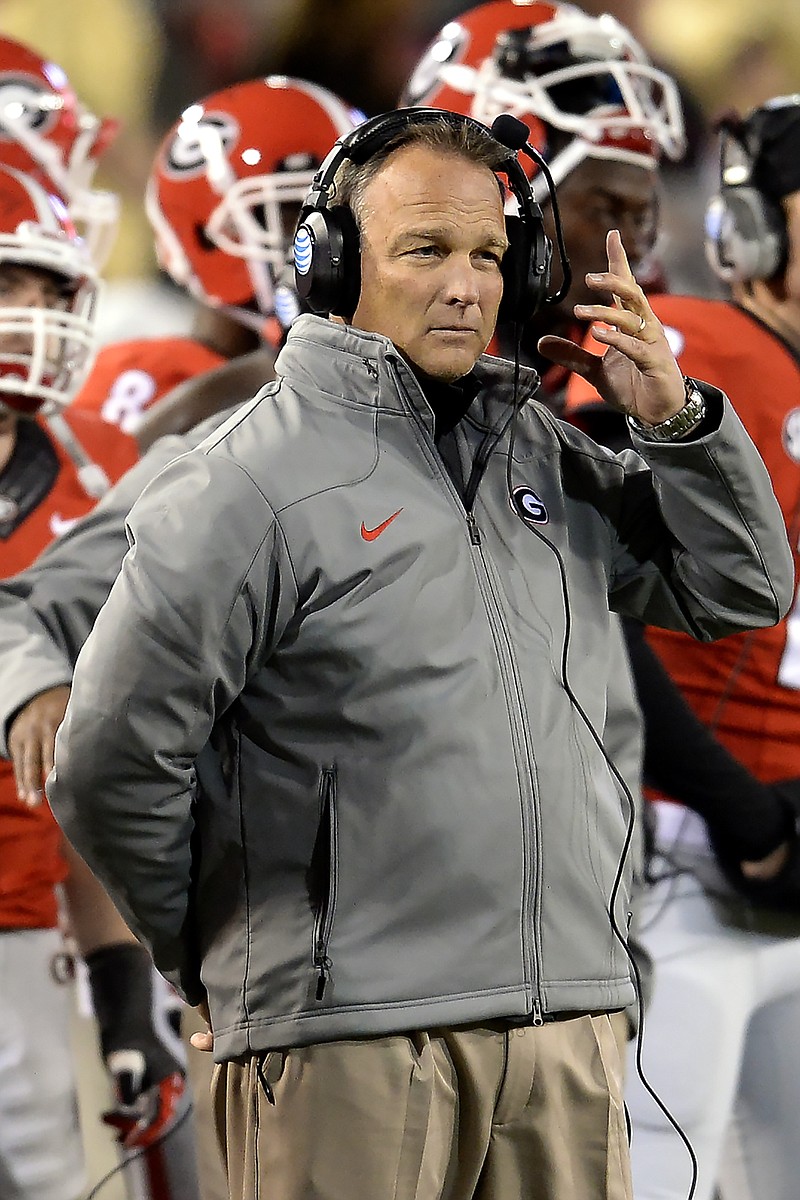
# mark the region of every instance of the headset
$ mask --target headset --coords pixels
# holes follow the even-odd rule
[[[314,313],[332,313],[351,320],[357,306],[361,288],[360,239],[354,215],[348,204],[335,203],[335,176],[346,159],[360,166],[367,162],[410,126],[445,124],[454,128],[471,127],[493,140],[505,156],[496,169],[505,176],[510,190],[518,202],[519,215],[506,215],[506,232],[510,246],[502,259],[503,293],[499,317],[522,326],[548,299],[552,245],[545,233],[541,209],[534,198],[530,183],[514,151],[482,124],[469,116],[433,108],[408,108],[373,117],[339,139],[318,170],[300,213],[294,240],[295,286],[300,297]]]
[[[720,191],[708,204],[705,216],[705,246],[707,261],[717,276],[729,283],[771,278],[784,268],[788,254],[786,223],[781,206],[757,186],[754,179],[763,144],[764,123],[761,110],[746,121],[726,117],[720,124]]]

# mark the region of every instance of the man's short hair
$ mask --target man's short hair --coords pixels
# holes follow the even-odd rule
[[[396,133],[365,162],[359,164],[347,159],[335,177],[334,204],[347,204],[352,210],[360,231],[364,208],[363,201],[365,190],[393,153],[408,145],[419,145],[430,148],[440,155],[455,157],[488,168],[495,176],[512,153],[477,123],[466,120],[454,122],[443,114],[442,119],[408,124]],[[501,196],[505,195],[502,183],[497,179]]]

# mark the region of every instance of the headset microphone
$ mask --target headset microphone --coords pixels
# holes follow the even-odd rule
[[[518,151],[526,146],[530,133],[528,126],[522,121],[509,113],[503,113],[496,118],[491,127],[492,135],[508,148]]]
[[[539,168],[545,177],[552,206],[558,250],[562,273],[562,284],[554,293],[545,297],[544,303],[557,304],[567,295],[572,281],[572,272],[564,241],[559,208],[557,202],[555,183],[549,168],[542,155],[529,144],[530,130],[524,122],[509,113],[502,113],[494,120],[491,126],[492,135],[503,145],[516,152],[523,151]]]

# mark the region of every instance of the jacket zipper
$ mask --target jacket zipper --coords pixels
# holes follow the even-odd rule
[[[328,875],[327,886],[315,914],[313,936],[314,952],[313,963],[317,974],[315,996],[316,1001],[322,1001],[330,976],[333,964],[329,954],[329,946],[336,904],[337,886],[338,834],[336,812],[336,771],[334,766],[322,768],[320,783],[320,830],[327,830],[328,844]]]
[[[481,546],[481,537],[473,511],[467,511],[466,515],[471,544],[477,546]]]
[[[541,955],[538,946],[541,894],[541,831],[535,786],[534,763],[524,704],[513,652],[494,587],[486,555],[481,547],[479,554],[483,568],[479,581],[486,600],[490,623],[495,637],[498,661],[508,702],[515,745],[524,752],[526,770],[520,773],[521,778],[530,778],[530,795],[521,792],[520,799],[523,834],[523,880],[521,937],[525,975],[531,989],[531,1014],[534,1026],[543,1023],[541,995],[539,989]]]
[[[465,514],[470,540],[473,545],[481,545],[481,536],[472,509],[479,485],[491,456],[516,414],[514,407],[499,429],[489,430],[484,436],[476,452],[463,497],[459,494],[446,470],[442,469],[441,459],[433,446],[433,460],[448,489],[455,498],[461,512]],[[421,430],[427,441],[432,443],[433,439],[420,414],[411,402],[409,404],[412,418]],[[408,397],[408,388],[396,364],[390,361],[389,365],[400,393]]]
[[[490,458],[508,428],[516,417],[516,410],[511,406],[511,411],[500,427],[487,432],[481,442],[476,453],[467,483],[463,502],[466,511],[471,516],[476,495]]]
[[[471,544],[479,548],[478,552],[483,569],[477,576],[487,603],[487,612],[493,633],[516,746],[524,748],[531,785],[530,809],[523,794],[520,798],[523,833],[523,924],[521,938],[526,985],[531,989],[530,1012],[534,1025],[544,1024],[543,1009],[539,988],[541,958],[538,948],[539,907],[541,900],[541,832],[535,792],[530,738],[518,676],[501,609],[491,579],[479,529],[472,509],[479,485],[492,451],[500,439],[493,433],[487,433],[478,449],[463,500],[435,452],[432,457],[440,476],[464,513]],[[432,441],[430,434],[414,406],[410,404],[411,413],[427,441]],[[407,389],[397,368],[392,367],[399,390],[407,395]],[[516,414],[514,410],[500,437]],[[532,932],[532,938],[525,932],[528,924]],[[505,653],[501,652],[500,638],[504,643]]]

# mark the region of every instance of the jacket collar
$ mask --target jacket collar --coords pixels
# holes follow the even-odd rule
[[[275,364],[276,375],[288,375],[293,383],[307,383],[310,388],[332,395],[345,402],[401,413],[407,411],[402,392],[397,387],[397,376],[402,380],[408,399],[432,427],[432,413],[408,365],[388,338],[305,313],[294,322]],[[470,410],[470,417],[479,424],[489,427],[494,423],[497,401],[507,405],[513,398],[514,363],[483,354],[475,365],[474,373],[481,390]],[[519,402],[530,400],[540,384],[536,370],[523,366],[520,370]]]

